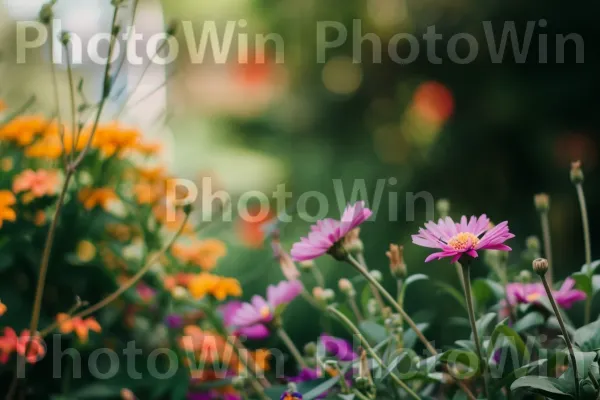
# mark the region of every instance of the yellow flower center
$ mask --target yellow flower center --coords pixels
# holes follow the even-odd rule
[[[269,317],[271,313],[270,307],[266,306],[263,306],[260,310],[260,314],[262,318],[266,318],[265,319]]]
[[[457,251],[462,251],[467,250],[476,246],[480,239],[475,235],[469,232],[461,232],[451,238],[448,242],[448,246]]]
[[[527,302],[534,302],[541,298],[541,294],[539,293],[532,293],[526,296],[526,298]]]

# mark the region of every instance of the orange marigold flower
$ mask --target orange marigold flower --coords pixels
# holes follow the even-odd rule
[[[105,210],[107,210],[110,202],[117,199],[117,196],[113,189],[109,188],[85,188],[80,191],[78,198],[80,202],[82,202],[85,209],[90,210],[98,206],[102,207]]]
[[[140,183],[135,185],[134,191],[138,204],[153,204],[157,202],[163,195],[163,191],[156,185],[151,184],[147,183]]]
[[[7,306],[0,300],[0,316],[4,315],[5,314],[7,310]]]
[[[215,239],[206,239],[208,240],[196,241],[187,246],[179,244],[174,245],[172,251],[174,256],[184,263],[190,263],[200,267],[204,270],[211,270],[215,268],[219,259],[226,255],[226,246],[222,241]]]
[[[43,341],[41,337],[37,334],[33,336],[31,335],[29,329],[23,330],[16,343],[15,349],[18,354],[26,359],[26,361],[32,364],[40,360],[46,354],[46,349]]]
[[[205,297],[206,295],[210,295],[220,301],[224,300],[229,296],[237,297],[241,296],[242,292],[241,286],[238,280],[231,278],[223,277],[207,273],[201,273],[190,280],[188,284],[188,289],[190,293],[194,298],[199,299]]]
[[[104,156],[109,157],[118,154],[122,151],[136,148],[136,147],[141,136],[137,130],[122,127],[115,122],[111,122],[97,127],[92,143],[93,147],[97,148],[102,152]]]
[[[228,365],[236,366],[240,363],[234,350],[228,342],[221,336],[212,332],[203,330],[197,326],[193,325],[189,325],[183,328],[183,334],[179,339],[179,345],[183,350],[196,353],[204,363],[211,364],[216,361],[220,361]]]
[[[135,150],[145,156],[150,156],[158,154],[162,149],[162,144],[158,142],[140,142],[135,145]]]
[[[16,199],[13,193],[9,191],[5,190],[0,190],[0,229],[2,226],[4,221],[8,221],[13,222],[16,220],[16,213],[12,207],[16,203]]]
[[[182,223],[185,218],[185,212],[180,209],[172,209],[170,213],[167,212],[166,204],[162,203],[154,206],[152,210],[155,217],[158,222],[166,227],[169,231],[176,231],[180,228]],[[188,221],[184,227],[182,234],[190,234],[194,233],[194,228],[190,222]]]
[[[48,126],[48,123],[44,117],[40,116],[21,116],[16,118],[15,118],[9,122],[0,129],[0,140],[5,140],[16,143],[21,146],[26,146],[32,143],[38,136],[42,136],[45,132]]]
[[[15,193],[28,192],[35,198],[46,196],[51,196],[56,194],[59,181],[57,171],[42,170],[34,171],[30,169],[27,169],[15,177],[13,184],[13,190]]]
[[[167,177],[166,171],[164,167],[158,166],[159,167],[145,168],[138,168],[137,171],[141,179],[151,182],[155,182],[164,181]]]
[[[59,329],[61,333],[68,334],[75,332],[81,343],[86,343],[88,339],[90,330],[98,333],[101,332],[101,327],[95,319],[96,318],[90,317],[84,320],[80,317],[71,317],[65,313],[59,313],[56,318],[56,319],[59,324]]]

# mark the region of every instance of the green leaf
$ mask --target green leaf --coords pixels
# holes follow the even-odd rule
[[[510,386],[514,381],[524,376],[529,375],[542,367],[549,361],[545,359],[541,359],[525,365],[516,369],[512,371],[497,382],[493,391],[499,391],[502,387],[506,386]]]
[[[594,274],[598,266],[600,266],[600,260],[594,260],[596,261],[592,261],[590,265],[592,274]],[[586,264],[584,264],[581,269],[581,273],[582,272],[587,274],[589,270]]]
[[[379,343],[385,340],[388,336],[386,329],[382,326],[372,321],[365,320],[359,323],[359,328],[362,333],[372,342]]]
[[[541,376],[524,376],[514,381],[511,387],[511,391],[524,390],[530,393],[546,396],[552,399],[570,399],[574,398],[575,388],[573,382],[561,379]]]
[[[415,274],[408,277],[407,277],[402,286],[401,292],[400,294],[400,298],[403,299],[405,298],[405,294],[407,289],[409,285],[413,284],[415,282],[422,280],[427,280],[430,278],[426,275],[422,274]]]
[[[599,320],[583,326],[575,331],[574,337],[574,341],[582,350],[587,351],[591,351],[600,348],[600,320]]]
[[[467,309],[463,293],[458,290],[454,287],[446,283],[442,282],[435,282],[435,285],[444,292],[454,298],[465,310]]]
[[[404,347],[407,348],[413,348],[417,342],[418,338],[417,335],[412,328],[409,328],[404,331],[403,340],[404,338]],[[422,332],[426,330],[429,326],[431,324],[427,323],[417,323],[416,325],[418,329]]]
[[[503,286],[496,282],[488,279],[478,279],[473,281],[472,287],[472,291],[474,299],[478,308],[480,308],[486,304],[490,301],[496,302],[505,297]]]
[[[493,350],[498,339],[503,336],[507,339],[510,344],[515,346],[520,356],[522,356],[524,360],[529,360],[530,355],[523,341],[517,332],[505,324],[505,320],[496,326],[491,336],[490,342],[488,343],[487,354],[491,354],[492,350]]]
[[[77,391],[73,395],[73,397],[79,399],[99,399],[110,398],[115,397],[119,395],[122,388],[111,386],[105,383],[95,383],[86,386]]]
[[[311,400],[316,398],[331,388],[336,385],[340,378],[340,376],[329,378],[330,379],[323,378],[315,380],[308,382],[304,382],[297,385],[297,391],[303,394],[303,399],[307,400]]]
[[[488,330],[490,326],[496,319],[496,313],[488,313],[486,314],[476,321],[477,332],[479,333],[480,337],[484,337],[488,331]],[[471,334],[470,340],[474,340],[473,334]]]
[[[592,295],[593,291],[592,279],[588,274],[581,272],[576,272],[570,276],[575,280],[575,287],[580,290],[584,291],[588,296]]]
[[[520,333],[539,326],[544,324],[545,319],[541,313],[537,312],[532,312],[527,314],[516,322],[513,327],[515,331]]]
[[[459,363],[464,365],[472,369],[477,370],[479,365],[479,360],[477,355],[475,352],[466,350],[458,349],[451,349],[441,354],[439,358],[441,362],[450,363]]]

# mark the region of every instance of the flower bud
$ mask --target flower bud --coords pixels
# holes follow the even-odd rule
[[[367,305],[367,309],[368,313],[372,316],[374,316],[378,314],[378,304],[376,300],[372,298],[368,300]]]
[[[188,290],[181,286],[177,286],[173,289],[172,294],[175,299],[185,299],[188,295]]]
[[[376,281],[381,282],[383,278],[381,272],[378,270],[373,270],[369,271],[369,273]]]
[[[387,256],[390,262],[390,271],[395,278],[399,279],[404,279],[407,275],[407,270],[406,265],[403,258],[403,246],[399,246],[394,244],[390,244],[390,250],[386,252],[386,256]]]
[[[328,288],[323,290],[322,297],[323,301],[328,302],[330,302],[334,300],[335,298],[335,292],[331,289]]]
[[[345,250],[351,253],[359,253],[363,252],[364,248],[363,242],[360,239],[360,228],[355,228],[348,233],[344,238],[344,246]]]
[[[539,212],[546,212],[549,210],[550,204],[550,200],[548,195],[544,193],[539,193],[541,194],[536,194],[534,197],[534,204],[536,208]]]
[[[60,40],[62,44],[66,46],[70,41],[71,39],[71,35],[69,32],[65,31],[63,31],[60,36]]]
[[[343,278],[338,281],[338,286],[341,292],[345,294],[350,297],[352,297],[356,295],[356,293],[352,284],[348,279],[344,278]]]
[[[324,370],[332,377],[336,376],[339,370],[339,365],[338,361],[333,359],[330,359],[324,362]]]
[[[176,21],[170,21],[167,27],[165,32],[167,35],[168,36],[174,36],[177,32],[178,22]]]
[[[436,209],[441,218],[444,218],[448,216],[450,211],[450,204],[449,200],[445,199],[439,199],[436,203]]]
[[[53,18],[54,14],[53,7],[55,3],[55,1],[50,1],[42,6],[39,13],[38,17],[41,23],[45,24],[49,24]]]
[[[549,266],[548,267],[548,262],[546,259],[542,258],[537,258],[532,262],[534,272],[541,276],[544,276],[548,270]]]
[[[307,357],[312,357],[316,355],[317,351],[317,346],[315,342],[308,342],[304,347],[304,352]]]
[[[236,376],[232,378],[231,383],[234,389],[239,390],[244,390],[244,389],[246,385],[247,381],[246,377],[242,376]]]
[[[577,185],[577,184],[581,184],[584,180],[584,176],[581,167],[581,161],[578,160],[571,163],[570,178],[572,182],[573,183]]]
[[[303,261],[299,262],[299,265],[302,270],[306,272],[310,271],[315,265],[313,260],[305,260],[307,261]]]
[[[518,280],[523,283],[530,283],[532,279],[532,276],[530,271],[526,270],[522,270],[519,274],[518,276]]]
[[[526,238],[526,248],[532,251],[539,251],[541,247],[541,245],[540,241],[538,237],[533,235]]]
[[[134,394],[130,389],[124,388],[120,390],[120,396],[122,400],[135,400],[136,398]]]

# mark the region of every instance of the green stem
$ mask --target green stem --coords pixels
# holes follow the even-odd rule
[[[576,399],[580,398],[579,382],[577,366],[577,362],[572,345],[569,334],[566,328],[562,317],[552,293],[552,291],[544,275],[540,275],[543,284],[551,304],[556,317],[558,321],[565,341],[570,355],[574,378],[576,394]]]
[[[325,281],[324,277],[322,273],[316,264],[310,269],[312,274],[315,279],[316,285],[320,287],[325,288]]]
[[[350,307],[358,321],[360,322],[364,320],[364,318],[361,313],[356,302],[355,296],[350,296],[349,295],[348,300]]]
[[[489,394],[487,370],[487,361],[484,357],[482,352],[480,338],[477,330],[476,321],[474,310],[470,279],[470,266],[468,261],[461,265],[462,267],[464,292],[467,305],[468,313],[478,357],[480,362],[480,366],[484,380],[484,387],[486,398],[489,398]]]
[[[549,218],[548,211],[541,211],[540,214],[540,219],[543,241],[545,258],[548,260],[548,279],[551,286],[553,283],[553,272],[552,268],[553,266],[552,257],[551,240]]]
[[[329,306],[327,310],[336,316],[351,332],[354,336],[358,338],[365,350],[383,369],[387,369],[383,361],[365,339],[356,326],[342,313],[333,306]],[[396,384],[406,391],[411,397],[417,400],[420,400],[420,397],[406,384],[396,375],[392,372],[390,372],[390,376]]]
[[[363,394],[357,389],[354,389],[353,392],[360,400],[371,400],[371,399]]]
[[[375,285],[371,284],[370,285],[370,289],[380,309],[380,314],[384,312],[385,305],[377,287]],[[364,255],[361,251],[357,255],[357,259],[360,264],[365,271],[368,271],[368,269]]]
[[[284,343],[296,361],[300,366],[303,369],[307,368],[307,365],[299,350],[297,348],[289,336],[281,326],[277,330],[277,334]]]
[[[593,385],[597,391],[600,390],[600,384],[596,378],[591,371],[588,372],[588,377],[589,377]]]
[[[404,310],[396,301],[391,294],[385,290],[381,284],[374,279],[363,266],[350,255],[348,254],[345,260],[352,266],[374,286],[375,286],[407,323],[413,330],[419,339],[432,355],[437,355],[438,353],[407,313]],[[465,384],[461,381],[457,379],[457,383],[465,393],[470,400],[476,400],[476,398]]]
[[[582,224],[584,237],[585,255],[585,260],[587,268],[587,275],[591,278],[593,272],[591,269],[591,244],[590,233],[589,220],[585,197],[582,185],[583,184],[579,183],[575,185],[581,212]],[[585,324],[590,323],[592,300],[592,296],[588,295],[586,300],[585,313]]]

